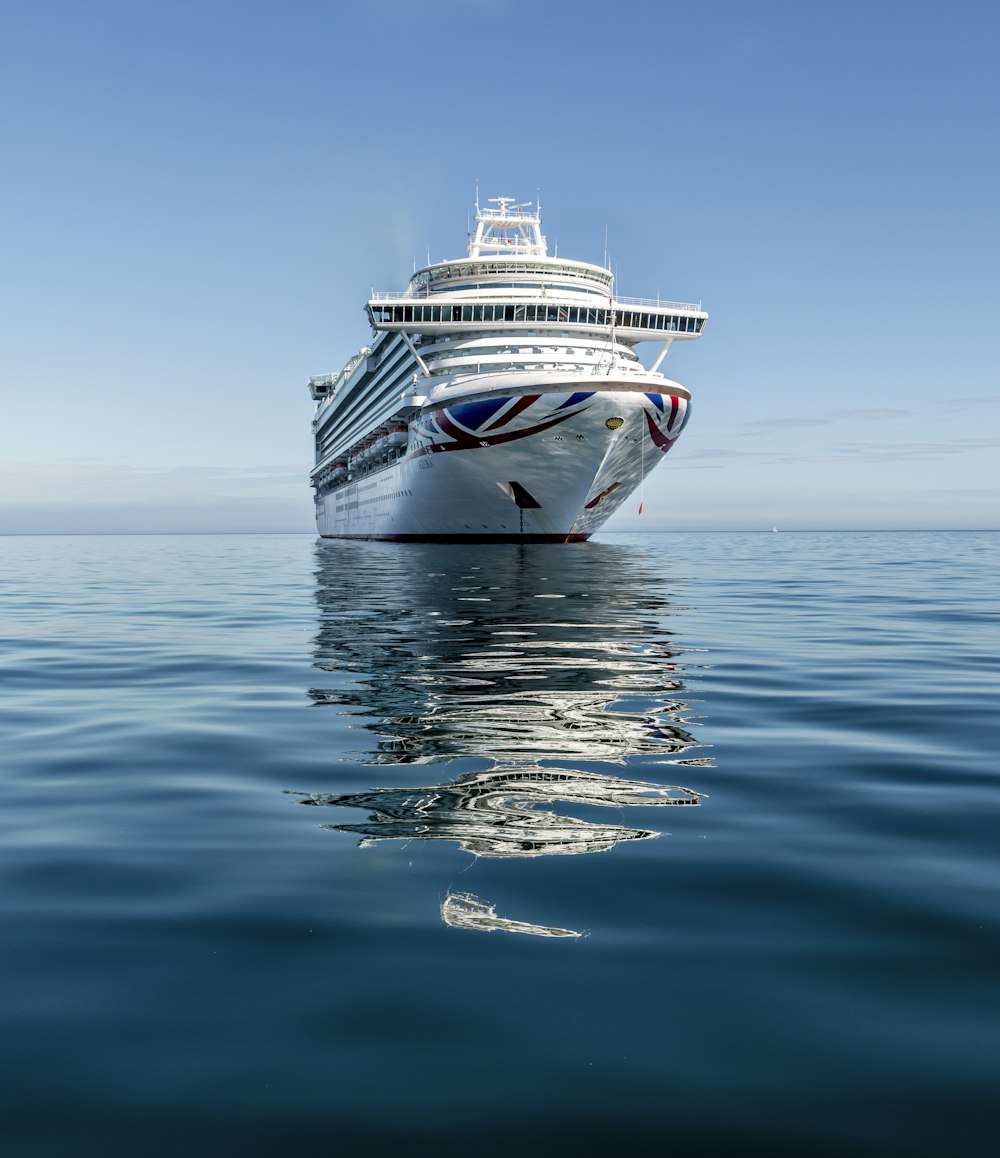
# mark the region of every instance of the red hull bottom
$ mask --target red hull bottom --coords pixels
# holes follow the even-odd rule
[[[484,534],[466,533],[462,534],[328,534],[320,536],[327,539],[345,539],[371,541],[402,542],[461,543],[557,543],[584,542],[589,539],[591,533],[582,533],[561,535],[537,533],[515,534]]]

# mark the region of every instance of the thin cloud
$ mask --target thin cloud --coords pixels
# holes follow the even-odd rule
[[[314,527],[307,466],[279,464],[256,467],[184,467],[160,469],[118,464],[0,462],[0,534],[149,533],[280,531],[310,532]]]
[[[947,405],[954,411],[958,410],[963,411],[973,407],[984,405],[994,405],[1000,402],[1000,395],[984,395],[980,396],[975,396],[963,397],[952,399],[947,399]]]
[[[767,420],[757,420],[740,424],[740,428],[751,429],[771,429],[776,427],[787,428],[795,428],[812,427],[829,425],[831,420],[827,418],[776,418]]]
[[[834,412],[831,416],[833,420],[839,419],[869,421],[880,421],[908,417],[911,412],[900,409],[881,408],[883,409],[853,409]]]
[[[78,504],[138,505],[154,501],[211,501],[229,496],[266,493],[278,496],[293,496],[297,493],[307,494],[308,466],[282,464],[253,467],[183,467],[163,468],[141,467],[125,464],[66,462],[8,462],[0,462],[0,508],[29,508],[68,498]]]
[[[702,461],[711,460],[719,460],[726,461],[738,458],[747,459],[770,460],[795,456],[787,456],[782,452],[777,452],[769,450],[749,450],[733,448],[707,447],[705,448],[685,449],[683,459],[687,461],[694,460]],[[681,455],[676,457],[672,456],[671,461],[676,462],[680,461]]]
[[[910,411],[891,408],[868,408],[835,411],[822,415],[761,419],[739,424],[740,428],[746,429],[801,428],[827,426],[840,421],[880,421],[910,417]]]
[[[858,443],[841,445],[834,451],[803,456],[800,461],[845,462],[886,464],[896,462],[933,461],[952,456],[1000,447],[1000,438],[968,438],[949,441],[896,443]]]

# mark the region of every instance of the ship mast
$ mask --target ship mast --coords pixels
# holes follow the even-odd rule
[[[479,207],[477,195],[476,218],[476,232],[468,246],[468,257],[475,258],[488,255],[513,254],[520,256],[547,257],[547,242],[541,231],[541,219],[539,210],[532,211],[530,202],[515,204],[513,198],[501,197],[488,199],[497,208]]]

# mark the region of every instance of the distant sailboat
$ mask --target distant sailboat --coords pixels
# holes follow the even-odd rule
[[[778,532],[778,528],[775,526],[772,527],[772,532],[776,533]]]

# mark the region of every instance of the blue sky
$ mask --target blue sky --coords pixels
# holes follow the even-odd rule
[[[0,9],[0,117],[4,154],[0,358],[0,532],[312,530],[308,375],[337,369],[369,337],[361,307],[371,288],[402,289],[415,262],[462,255],[473,191],[542,200],[545,231],[562,255],[602,261],[605,233],[621,293],[702,301],[712,316],[702,340],[673,349],[662,369],[693,389],[696,407],[682,440],[646,486],[642,520],[629,507],[610,529],[997,527],[1000,523],[1000,376],[997,371],[998,148],[1000,6],[993,3],[808,2],[598,3],[587,0],[382,0],[377,4],[300,0],[6,0]]]

